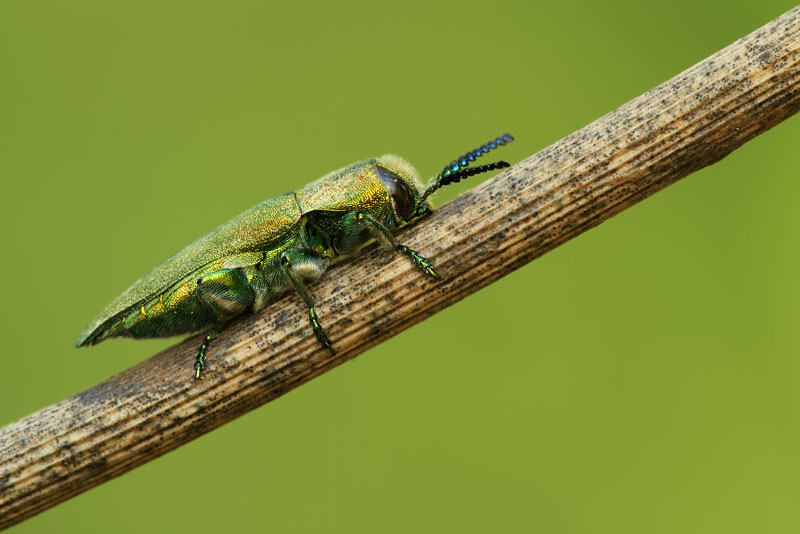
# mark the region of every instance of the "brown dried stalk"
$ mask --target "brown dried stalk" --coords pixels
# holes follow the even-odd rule
[[[273,399],[457,301],[683,177],[726,156],[739,146],[800,110],[800,8],[796,8],[679,75],[438,209],[434,215],[402,233],[401,240],[438,264],[443,281],[433,283],[402,257],[381,266],[374,250],[351,264],[339,266],[313,289],[327,329],[340,353],[333,357],[311,336],[304,307],[297,296],[288,296],[260,314],[240,320],[220,335],[210,351],[205,379],[196,383],[187,376],[200,341],[196,336],[88,390],[0,429],[0,527],[7,527],[169,451]]]

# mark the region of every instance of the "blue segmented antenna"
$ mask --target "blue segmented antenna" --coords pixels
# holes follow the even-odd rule
[[[510,163],[503,161],[499,161],[474,167],[469,167],[470,163],[474,162],[488,152],[513,141],[514,139],[510,134],[506,133],[457,158],[445,167],[429,184],[419,201],[420,209],[428,196],[438,189],[446,185],[458,182],[462,179],[467,177],[502,168],[510,167]]]

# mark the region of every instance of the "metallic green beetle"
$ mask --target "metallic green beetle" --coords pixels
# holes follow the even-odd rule
[[[231,319],[248,310],[257,311],[285,292],[295,290],[308,306],[309,320],[317,339],[331,351],[335,352],[318,319],[313,300],[304,284],[318,280],[332,263],[356,255],[361,247],[373,239],[407,256],[426,275],[439,279],[429,261],[394,239],[392,232],[414,219],[429,214],[428,196],[439,188],[469,176],[509,166],[504,160],[474,167],[468,166],[482,155],[514,139],[506,134],[454,160],[433,178],[421,194],[418,172],[400,156],[388,155],[360,162],[330,173],[298,190],[267,199],[176,253],[132,286],[104,309],[79,336],[75,347],[92,345],[111,337],[164,337],[210,329],[200,348],[193,368],[196,379],[204,368],[208,345]]]

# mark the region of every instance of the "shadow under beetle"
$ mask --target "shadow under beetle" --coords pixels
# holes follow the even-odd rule
[[[298,190],[267,199],[179,251],[133,285],[103,310],[78,337],[76,347],[93,345],[109,337],[164,337],[210,329],[200,347],[194,367],[194,378],[200,378],[209,344],[231,319],[248,310],[257,311],[285,292],[295,290],[308,307],[309,321],[318,340],[333,353],[333,348],[319,321],[312,298],[304,284],[318,280],[332,263],[354,256],[371,239],[406,256],[426,275],[439,278],[428,260],[395,240],[392,233],[412,220],[431,213],[427,197],[439,188],[469,176],[510,166],[505,160],[473,167],[468,166],[487,152],[514,140],[506,134],[454,160],[432,179],[422,193],[417,170],[399,156],[389,155],[356,163],[328,174]]]

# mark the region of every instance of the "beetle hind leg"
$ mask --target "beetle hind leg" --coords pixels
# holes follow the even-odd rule
[[[222,269],[200,277],[197,281],[197,295],[210,311],[213,317],[215,327],[205,338],[199,349],[194,367],[194,373],[195,379],[199,379],[202,371],[206,365],[206,353],[211,342],[223,328],[224,323],[229,319],[241,313],[251,307],[255,300],[255,294],[246,277],[240,269]]]

